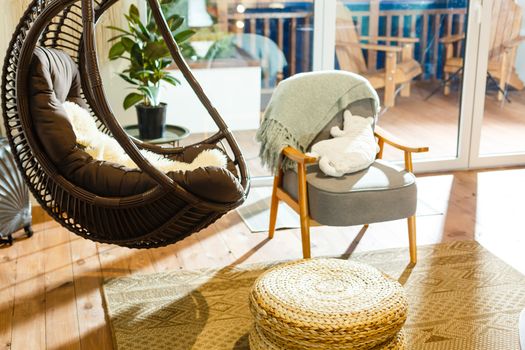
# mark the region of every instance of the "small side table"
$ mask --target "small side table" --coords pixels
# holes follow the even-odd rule
[[[165,132],[164,137],[156,139],[150,140],[144,140],[139,137],[139,132],[138,125],[133,125],[125,126],[124,130],[131,136],[146,142],[153,144],[169,144],[175,147],[179,147],[179,142],[189,136],[190,132],[188,129],[182,126],[175,125],[171,125],[167,124]]]

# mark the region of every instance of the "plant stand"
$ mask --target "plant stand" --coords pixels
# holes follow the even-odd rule
[[[17,167],[14,159],[11,153],[7,140],[4,138],[0,138],[0,244],[13,244],[13,233],[23,228],[27,236],[30,237],[34,234],[31,227],[31,208],[28,189]]]

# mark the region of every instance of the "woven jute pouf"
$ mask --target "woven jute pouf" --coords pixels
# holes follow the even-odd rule
[[[399,332],[406,320],[407,312],[407,300],[401,285],[371,266],[355,262],[338,259],[311,259],[279,265],[271,269],[259,277],[256,281],[250,295],[250,308],[255,320],[255,326],[250,335],[250,345],[252,350],[263,349],[322,349],[338,350],[405,349],[404,335]]]
[[[310,344],[306,347],[302,347],[298,344],[294,344],[289,340],[285,343],[279,343],[279,340],[270,340],[261,329],[256,324],[249,335],[250,350],[278,350],[299,349],[303,350],[307,349],[311,350],[320,349],[344,349],[346,350],[353,349],[353,347],[343,346],[334,346],[328,347],[324,345],[316,344]],[[401,330],[391,339],[368,350],[401,350],[406,348],[404,331]]]

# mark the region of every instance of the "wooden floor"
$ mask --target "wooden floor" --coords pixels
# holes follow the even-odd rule
[[[0,349],[28,350],[49,349],[112,349],[110,333],[104,314],[101,293],[102,279],[114,276],[180,269],[193,269],[276,260],[301,258],[299,230],[278,231],[273,241],[268,241],[265,234],[255,234],[250,232],[234,211],[209,228],[169,247],[145,251],[138,251],[95,243],[76,237],[52,222],[42,222],[43,216],[35,217],[35,235],[29,239],[19,239],[13,246],[0,249]],[[418,243],[422,245],[456,240],[475,239],[525,274],[525,229],[523,225],[523,208],[525,168],[500,171],[476,172],[461,172],[420,177],[418,181],[421,202],[418,220]],[[346,252],[408,246],[405,220],[372,225],[362,237],[359,233],[359,227],[339,228],[320,227],[312,229],[312,252],[314,256],[340,254]]]

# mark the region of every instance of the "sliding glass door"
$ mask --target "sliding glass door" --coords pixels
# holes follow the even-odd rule
[[[381,99],[382,109],[378,125],[412,144],[424,144],[430,147],[430,152],[415,155],[415,159],[424,160],[455,159],[458,155],[458,136],[461,112],[462,80],[465,62],[465,46],[467,38],[468,4],[466,0],[448,1],[427,1],[415,0],[399,1],[377,0],[337,0],[335,20],[335,68],[358,73],[364,75],[378,91]],[[403,154],[387,148],[383,157],[392,160],[400,160]]]
[[[180,30],[191,29],[196,33],[180,47],[187,62],[208,96],[236,137],[248,163],[252,177],[270,176],[270,172],[262,166],[258,156],[259,146],[255,138],[262,116],[274,89],[279,82],[295,74],[313,70],[315,8],[313,0],[298,1],[180,0],[162,0],[163,12],[168,16],[176,13],[185,20]],[[167,123],[173,127],[188,129],[189,136],[177,142],[181,147],[207,138],[215,133],[218,129],[176,66],[172,64],[168,69],[181,83],[176,86],[164,84],[161,89],[161,100],[168,104]],[[122,109],[122,102],[129,91],[130,86],[117,75],[128,66],[125,60],[107,61],[108,48],[101,48],[105,85],[111,87],[107,92],[121,123],[126,126],[138,123],[134,108]],[[130,0],[126,3],[136,3],[145,20],[148,6],[144,0]],[[101,26],[99,38],[105,42],[114,33],[105,26]],[[125,18],[121,15],[120,26],[126,28]]]
[[[187,60],[197,78],[236,136],[249,163],[252,176],[269,179],[270,172],[261,166],[255,134],[272,93],[279,82],[295,74],[315,70],[339,69],[364,75],[378,91],[383,107],[377,124],[409,143],[430,146],[430,152],[416,155],[415,171],[440,171],[480,166],[517,163],[525,149],[525,122],[521,115],[525,100],[522,90],[522,81],[525,77],[525,47],[519,39],[523,24],[521,19],[523,0],[519,0],[514,10],[509,8],[515,0],[333,0],[281,1],[251,0],[166,0],[164,5],[173,4],[169,10],[183,15],[186,26],[197,32],[183,48]],[[209,136],[217,130],[185,81],[180,86],[164,86],[162,99],[169,103],[168,123],[190,129],[190,136],[179,143],[184,145]],[[121,101],[126,93],[124,83],[113,73],[123,69],[125,64],[112,62],[105,67],[115,109],[121,116],[123,125],[137,122],[133,110],[120,110]],[[402,154],[388,148],[384,155],[387,160],[401,161]],[[170,70],[175,77],[182,78],[174,65]],[[507,30],[500,23],[512,22],[512,28]]]

